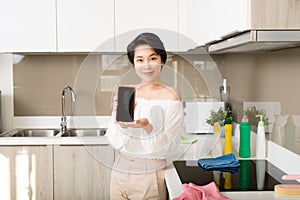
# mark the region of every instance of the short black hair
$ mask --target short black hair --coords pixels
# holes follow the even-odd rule
[[[143,33],[139,35],[127,46],[127,56],[129,60],[133,65],[134,63],[134,51],[137,46],[144,45],[149,45],[161,58],[163,64],[165,64],[165,63],[167,59],[167,54],[163,43],[158,36],[152,33]]]

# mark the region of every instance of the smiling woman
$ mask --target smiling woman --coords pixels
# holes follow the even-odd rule
[[[127,50],[128,59],[134,66],[135,71],[140,80],[138,84],[130,87],[136,87],[136,98],[134,116],[134,122],[116,122],[115,115],[115,108],[118,103],[116,100],[112,113],[112,120],[106,134],[112,146],[119,151],[119,155],[116,160],[112,171],[110,188],[111,200],[123,198],[128,199],[166,199],[166,188],[164,180],[164,171],[167,164],[167,159],[176,149],[179,143],[179,138],[183,130],[183,106],[181,100],[177,91],[161,82],[160,77],[163,64],[165,64],[167,56],[164,46],[159,37],[151,33],[143,33],[138,36],[128,45]]]

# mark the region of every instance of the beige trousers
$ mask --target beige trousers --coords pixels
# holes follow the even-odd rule
[[[167,192],[164,177],[166,162],[165,160],[139,159],[132,159],[122,155],[117,158],[113,168],[111,176],[110,191],[110,196],[111,200],[165,200],[167,197]]]

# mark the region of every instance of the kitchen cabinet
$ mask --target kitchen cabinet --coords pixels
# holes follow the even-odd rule
[[[57,38],[58,52],[91,52],[93,51],[110,52],[114,51],[114,1],[110,0],[92,0],[88,1],[80,0],[72,1],[74,0],[57,0]]]
[[[136,0],[115,0],[115,30],[116,52],[126,52],[126,48],[129,43],[140,33],[145,32],[154,32],[161,38],[165,45],[166,50],[171,51],[178,51],[178,1],[168,0],[161,1],[161,0],[144,1]]]
[[[299,39],[297,29],[300,29],[300,14],[298,11],[300,8],[300,2],[295,0],[277,0],[279,1],[267,0],[262,1],[258,0],[243,0],[244,3],[242,7],[244,11],[238,14],[234,11],[228,13],[236,14],[235,18],[242,18],[243,23],[233,24],[236,26],[225,26],[231,28],[231,32],[216,32],[219,34],[220,38],[215,41],[211,41],[208,47],[208,51],[211,53],[229,53],[252,52],[276,50],[293,47],[299,43]],[[231,10],[230,6],[227,7]]]
[[[263,0],[265,1],[257,0],[248,0],[249,2],[247,5],[248,18],[247,22],[248,28],[255,29],[300,29],[300,4],[299,0]]]
[[[82,146],[84,145],[74,146],[75,145],[66,146],[60,145],[62,146],[54,146],[54,199],[109,199],[109,191],[111,168],[114,161],[114,151],[110,145],[90,145]]]
[[[215,40],[220,40],[230,37],[246,30],[275,30],[300,29],[300,13],[298,12],[300,8],[300,2],[296,0],[280,0],[276,1],[272,0],[231,0],[224,2],[219,2],[215,4],[213,2],[218,0],[214,0],[204,5],[209,7],[204,10],[209,10],[214,12],[219,13],[220,18],[214,18],[217,20],[212,20],[209,18],[210,23],[214,24],[214,26],[210,26],[211,37],[204,37],[204,43],[215,43],[214,39]],[[204,29],[206,29],[207,25],[203,25]],[[256,36],[252,36],[253,38]]]
[[[208,1],[206,0],[193,0],[189,1],[179,0],[179,31],[180,35],[184,35],[193,41],[192,43],[184,37],[181,37],[179,44],[181,49],[190,49],[204,44],[219,38],[223,35],[233,31],[239,28],[243,29],[247,22],[247,6],[248,0],[229,0],[225,1],[213,0]]]
[[[56,9],[54,0],[29,0],[25,1],[21,0],[14,0],[6,1],[2,0],[0,8],[0,53],[3,52],[56,52]]]
[[[53,159],[52,152],[52,146],[48,146],[0,146],[0,178],[1,185],[0,189],[1,199],[36,199],[53,200],[53,176],[52,163]]]

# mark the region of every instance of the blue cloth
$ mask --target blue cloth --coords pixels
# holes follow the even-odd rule
[[[238,160],[235,158],[234,154],[230,153],[232,154],[228,154],[214,158],[208,158],[200,159],[198,160],[198,164],[202,169],[204,171],[214,171],[229,172],[233,174],[237,173],[239,169],[240,165]]]

